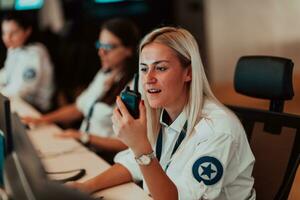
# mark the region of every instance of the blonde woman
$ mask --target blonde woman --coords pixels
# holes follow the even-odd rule
[[[139,104],[140,116],[137,120],[131,117],[121,99],[117,98],[117,106],[112,117],[114,130],[129,149],[119,153],[115,158],[116,164],[100,175],[83,183],[73,183],[69,185],[90,193],[119,184],[135,180],[143,180],[144,189],[155,199],[180,199],[184,200],[199,199],[228,199],[232,200],[255,199],[255,192],[252,188],[254,181],[251,175],[255,160],[248,143],[243,127],[237,118],[216,99],[212,93],[203,69],[197,44],[194,38],[189,32],[181,28],[165,27],[153,31],[144,37],[140,45],[140,56],[139,63],[143,101]]]

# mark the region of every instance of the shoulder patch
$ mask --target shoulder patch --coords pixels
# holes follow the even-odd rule
[[[28,68],[30,69],[26,69],[26,71],[24,71],[23,76],[23,78],[25,81],[34,79],[36,76],[36,71],[32,68]]]
[[[223,167],[221,163],[217,158],[208,156],[204,156],[199,158],[194,162],[194,163],[192,167],[192,172],[195,179],[200,183],[201,181],[206,185],[213,185],[215,184],[222,178],[223,174]]]

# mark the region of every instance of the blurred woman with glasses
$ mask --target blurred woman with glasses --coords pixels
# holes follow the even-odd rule
[[[27,117],[23,118],[24,122],[29,124],[58,123],[68,123],[84,117],[79,131],[71,129],[63,132],[60,136],[69,138],[69,137],[77,139],[83,143],[92,145],[100,149],[112,152],[117,152],[127,148],[120,140],[115,138],[113,134],[111,117],[116,98],[124,88],[132,80],[134,72],[137,72],[137,47],[139,40],[139,33],[137,28],[131,21],[118,18],[112,19],[104,23],[101,28],[98,41],[95,43],[98,50],[98,54],[101,61],[101,68],[96,75],[94,79],[87,89],[77,98],[76,103],[61,108],[55,111],[37,118]]]

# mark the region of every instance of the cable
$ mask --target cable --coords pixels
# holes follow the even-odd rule
[[[73,176],[61,179],[51,179],[55,181],[64,183],[70,181],[75,181],[81,178],[86,174],[86,170],[82,168],[81,169],[77,169],[65,171],[51,172],[45,172],[48,174],[65,174],[75,172],[79,172],[74,175]]]

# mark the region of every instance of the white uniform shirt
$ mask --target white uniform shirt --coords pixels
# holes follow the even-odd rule
[[[45,111],[50,108],[51,104],[51,99],[54,88],[53,83],[53,68],[48,52],[42,44],[36,43],[20,48],[8,49],[7,56],[4,66],[0,72],[0,90],[4,95],[9,97],[18,96],[24,99],[24,100],[40,109],[40,110]]]
[[[252,188],[255,180],[251,176],[255,160],[248,143],[245,132],[237,118],[213,102],[206,100],[203,108],[204,118],[195,126],[194,131],[190,138],[186,137],[170,161],[171,153],[187,118],[183,111],[170,126],[161,121],[163,129],[163,140],[162,153],[160,163],[163,169],[166,169],[167,164],[170,162],[168,169],[165,170],[170,179],[176,184],[180,200],[214,199],[223,200],[232,200],[255,199],[255,192]],[[119,153],[115,158],[115,162],[123,165],[129,170],[134,180],[142,180],[142,175],[138,165],[135,161],[133,152],[129,149]],[[144,184],[144,189],[148,191],[146,184]]]
[[[105,73],[100,70],[96,75],[92,82],[84,92],[77,98],[76,103],[77,108],[83,113],[85,118],[81,125],[80,130],[84,132],[86,128],[87,124],[87,117],[91,108],[97,99],[99,99],[105,93],[107,89],[105,86],[105,81],[110,77],[110,73]],[[97,102],[94,106],[93,113],[90,119],[90,126],[88,132],[99,136],[108,137],[113,136],[112,123],[111,118],[114,107],[113,105],[109,105],[101,102]]]

